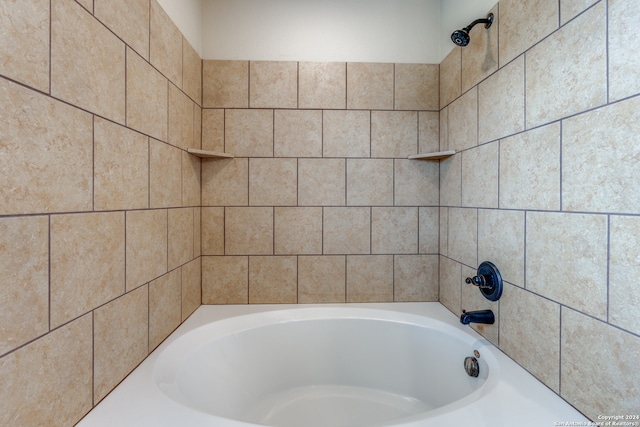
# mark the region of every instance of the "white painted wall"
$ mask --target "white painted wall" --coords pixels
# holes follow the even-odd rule
[[[203,49],[201,17],[202,13],[202,0],[157,0],[158,2],[180,30],[191,45],[201,57]]]
[[[437,41],[439,31],[440,0],[203,0],[203,58],[210,59],[333,61],[419,63],[436,63],[439,56]]]
[[[450,40],[451,32],[467,25],[475,19],[485,16],[497,1],[493,0],[157,0],[203,59],[280,60],[315,61],[421,63],[439,63],[454,47]]]

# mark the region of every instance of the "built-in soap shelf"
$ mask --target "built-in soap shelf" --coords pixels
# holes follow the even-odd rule
[[[230,158],[234,158],[234,155],[229,153],[211,151],[191,148],[187,148],[187,152],[201,158],[219,159]]]
[[[416,155],[408,156],[408,159],[413,160],[440,160],[451,156],[457,153],[455,150],[449,150],[445,151],[436,152],[428,153],[421,153]]]

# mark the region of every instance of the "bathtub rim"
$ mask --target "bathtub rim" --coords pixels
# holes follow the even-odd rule
[[[460,368],[462,372],[464,356],[473,356],[473,351],[477,350],[482,355],[479,359],[483,369],[489,371],[488,377],[477,380],[482,382],[476,389],[458,399],[426,412],[401,418],[389,426],[402,426],[440,416],[483,399],[497,384],[500,378],[500,367],[494,354],[494,346],[482,336],[475,337],[464,333],[464,329],[430,316],[380,308],[376,308],[342,304],[344,305],[311,305],[271,310],[230,317],[207,323],[185,332],[164,347],[157,357],[152,368],[154,384],[157,388],[159,382],[172,383],[183,365],[192,355],[215,340],[242,334],[247,331],[294,322],[355,319],[391,323],[401,325],[417,326],[442,335],[450,336],[469,348],[468,352],[460,356]],[[201,410],[171,397],[165,393],[168,398],[193,410],[219,420],[226,418]],[[232,421],[240,421],[232,417]]]
[[[192,427],[212,426],[188,415],[189,411],[178,413],[157,410],[158,395],[172,403],[155,385],[152,375],[154,363],[161,351],[185,333],[209,322],[261,311],[274,311],[289,308],[324,307],[369,307],[427,316],[444,322],[479,340],[486,340],[470,327],[461,325],[456,315],[439,302],[398,302],[394,303],[344,303],[332,304],[202,305],[187,319],[111,392],[78,422],[77,427],[111,427],[115,425],[126,427],[166,427],[180,425]],[[505,402],[498,402],[498,415],[485,406],[456,412],[460,417],[447,420],[440,417],[430,418],[423,422],[403,424],[403,427],[429,427],[439,425],[462,425],[469,422],[478,427],[487,427],[517,425],[521,427],[537,427],[567,421],[589,423],[588,419],[511,359],[498,348],[491,344],[501,370],[501,380],[495,390],[498,400],[506,398]],[[221,419],[220,427],[247,427],[256,425],[236,421]]]

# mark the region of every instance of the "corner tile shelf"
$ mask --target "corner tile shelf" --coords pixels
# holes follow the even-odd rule
[[[221,152],[216,152],[212,151],[189,148],[188,147],[187,152],[201,158],[221,159],[228,158],[234,158],[234,155],[232,154]]]
[[[408,156],[408,159],[413,160],[440,160],[451,156],[457,153],[455,150],[450,150],[446,151],[427,153],[421,153],[416,155]]]

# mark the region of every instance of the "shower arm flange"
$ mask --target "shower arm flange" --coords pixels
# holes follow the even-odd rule
[[[489,13],[486,18],[477,19],[475,20],[470,24],[466,27],[464,29],[467,33],[477,24],[484,23],[486,29],[490,28],[492,24],[494,19],[494,15],[493,13]]]

